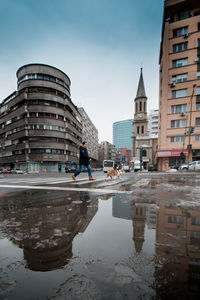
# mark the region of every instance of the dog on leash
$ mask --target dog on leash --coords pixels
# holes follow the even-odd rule
[[[120,178],[120,174],[118,170],[114,169],[115,170],[109,170],[107,171],[107,175],[106,180],[109,176],[112,181],[113,177],[116,177]]]
[[[118,170],[116,169],[112,170],[108,170],[107,172],[107,175],[106,180],[109,176],[111,179],[111,181],[113,177],[118,177],[120,180],[120,176],[126,173],[125,172],[125,171],[121,169]]]

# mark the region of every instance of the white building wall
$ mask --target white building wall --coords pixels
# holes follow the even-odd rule
[[[150,110],[150,112],[148,118],[148,127],[150,136],[152,136],[152,135],[157,137],[158,135],[158,110]]]

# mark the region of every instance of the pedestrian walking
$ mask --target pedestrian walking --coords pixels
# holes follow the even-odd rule
[[[91,159],[88,154],[87,147],[88,145],[86,141],[84,141],[80,147],[79,150],[80,150],[79,165],[80,165],[78,170],[72,175],[72,179],[75,181],[76,180],[76,176],[80,174],[83,170],[85,165],[85,168],[86,166],[88,172],[89,180],[95,180],[92,176],[91,172],[91,168],[90,163],[89,163]]]

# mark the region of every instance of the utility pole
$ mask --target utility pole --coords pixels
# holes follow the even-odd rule
[[[188,153],[188,164],[189,166],[190,158],[190,153],[192,149],[192,144],[190,144],[190,141],[191,133],[195,132],[194,131],[194,127],[191,127],[192,115],[192,101],[196,85],[197,84],[193,84],[193,88],[190,100],[190,107],[189,116],[190,116],[189,120],[189,124],[188,139],[188,147],[187,145]]]
[[[140,171],[142,171],[143,159],[143,147],[141,146],[139,147],[140,151]]]

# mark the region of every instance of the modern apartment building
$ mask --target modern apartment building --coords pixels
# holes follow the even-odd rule
[[[130,150],[132,149],[132,141],[133,123],[133,119],[130,119],[126,120],[120,121],[113,123],[113,144],[117,147],[122,148],[126,148]]]
[[[112,144],[107,141],[104,141],[99,144],[99,155],[98,164],[101,168],[103,165],[103,160],[111,160],[115,161],[118,165],[121,164],[122,159],[121,150],[121,149]]]
[[[192,0],[166,0],[164,4],[163,20],[159,62],[160,66],[159,107],[159,126],[158,149],[157,153],[158,165],[159,170],[167,170],[172,165],[181,163],[181,151],[186,157],[186,163],[195,160],[200,160],[200,1]]]
[[[148,117],[148,124],[149,134],[157,137],[158,135],[158,110],[150,110]]]
[[[78,110],[81,115],[82,123],[82,139],[83,141],[87,141],[88,145],[88,151],[89,155],[92,159],[92,165],[96,165],[97,159],[98,161],[98,131],[93,123],[85,111],[81,106]]]
[[[18,69],[17,74],[17,90],[0,103],[0,167],[19,167],[30,172],[60,171],[65,169],[65,163],[78,163],[78,147],[82,140],[82,134],[81,117],[77,108],[72,102],[70,96],[70,79],[64,72],[54,67],[42,64],[27,64]]]

